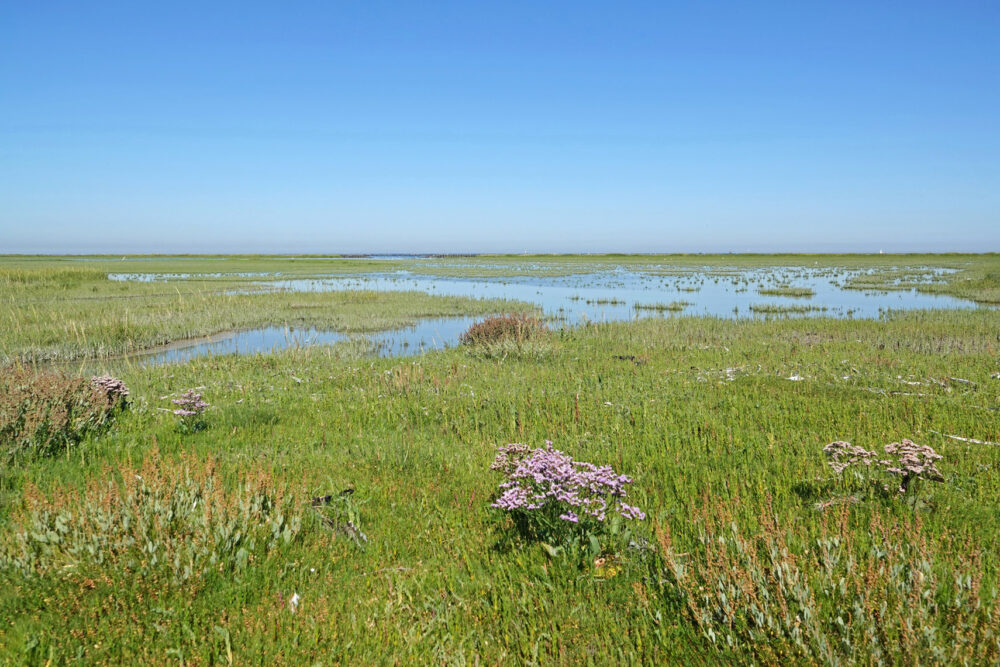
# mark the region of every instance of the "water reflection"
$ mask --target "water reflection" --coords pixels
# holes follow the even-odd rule
[[[556,277],[525,276],[488,278],[445,277],[404,271],[343,276],[330,275],[307,278],[282,278],[280,273],[111,274],[113,280],[161,281],[206,278],[229,278],[246,281],[246,291],[338,291],[343,290],[420,291],[435,295],[511,299],[537,304],[557,327],[585,322],[685,315],[698,315],[732,318],[817,315],[847,318],[877,318],[892,310],[943,308],[976,308],[975,304],[951,296],[918,292],[913,289],[890,289],[899,285],[901,277],[865,282],[876,273],[870,270],[786,267],[743,269],[672,267],[647,267],[642,270],[626,269]],[[145,363],[183,362],[205,354],[251,354],[301,346],[336,343],[348,339],[341,333],[313,329],[295,330],[279,327],[266,327],[172,345],[137,357]],[[425,319],[410,328],[369,335],[379,354],[392,356],[436,349],[457,343],[459,335],[478,318],[456,317]],[[948,269],[907,269],[906,283],[940,281]],[[850,285],[882,285],[882,289],[846,289]]]

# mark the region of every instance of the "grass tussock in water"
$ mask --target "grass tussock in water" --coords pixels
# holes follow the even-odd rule
[[[822,312],[828,309],[823,306],[816,306],[793,304],[751,304],[748,309],[755,314],[773,315],[790,314],[805,314],[813,312]]]
[[[681,312],[693,304],[687,301],[675,301],[667,303],[640,303],[634,304],[633,308],[637,310],[644,310],[660,312]]]
[[[781,296],[799,298],[806,298],[815,296],[815,291],[811,288],[783,286],[758,289],[758,294],[765,296]]]

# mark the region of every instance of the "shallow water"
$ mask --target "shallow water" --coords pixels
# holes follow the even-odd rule
[[[131,356],[132,361],[145,364],[183,363],[200,356],[267,353],[285,349],[336,343],[350,340],[353,336],[333,331],[284,327],[263,327],[177,342],[152,350],[145,351]],[[381,356],[400,356],[444,348],[458,341],[458,337],[478,319],[474,317],[424,318],[411,327],[364,335],[372,342],[374,351]]]
[[[323,291],[358,290],[393,291],[420,291],[435,295],[511,299],[537,304],[556,325],[576,325],[584,322],[627,320],[643,317],[702,315],[730,318],[761,317],[760,308],[809,308],[808,312],[788,312],[779,316],[825,316],[847,318],[878,318],[889,311],[937,308],[976,308],[973,303],[950,296],[920,293],[914,290],[868,291],[842,288],[848,279],[868,274],[864,271],[776,267],[746,270],[711,268],[700,269],[662,267],[554,277],[456,278],[406,272],[282,279],[279,273],[205,274],[111,274],[110,279],[147,281],[229,277],[246,279],[250,290]],[[206,354],[250,354],[300,346],[334,343],[348,339],[341,333],[311,329],[291,330],[279,327],[267,327],[173,345],[137,356],[144,363],[182,362]],[[477,317],[425,319],[412,327],[368,336],[376,341],[379,354],[390,356],[415,353],[456,344],[459,336]],[[762,295],[759,290],[782,286],[812,289],[816,294],[806,297]],[[639,305],[688,303],[676,312],[638,309]],[[923,274],[927,281],[939,280],[946,270],[934,269]]]

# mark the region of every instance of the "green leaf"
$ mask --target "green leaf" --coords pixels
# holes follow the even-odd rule
[[[550,558],[556,558],[560,555],[562,551],[562,547],[554,547],[546,543],[542,542],[540,545]]]

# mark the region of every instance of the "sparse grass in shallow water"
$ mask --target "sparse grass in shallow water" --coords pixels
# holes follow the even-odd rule
[[[828,309],[824,306],[815,306],[791,304],[751,304],[748,309],[756,314],[772,315],[791,314],[804,314],[812,312],[822,312]]]
[[[693,304],[687,301],[675,301],[667,303],[648,303],[650,304],[638,303],[634,304],[633,308],[637,310],[647,310],[663,312],[680,312]]]
[[[763,296],[780,296],[800,298],[805,298],[815,296],[815,291],[810,288],[781,286],[781,287],[760,288],[757,293]]]

